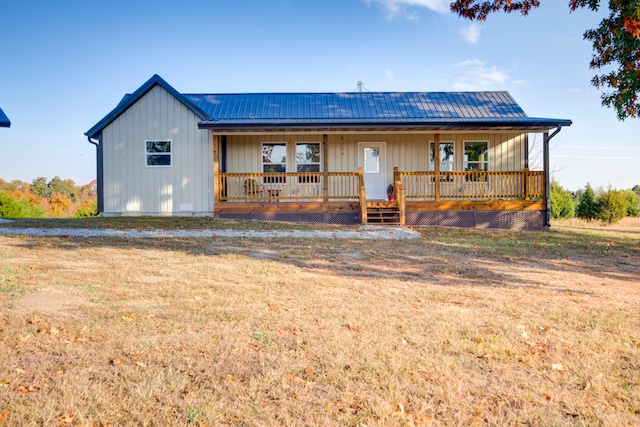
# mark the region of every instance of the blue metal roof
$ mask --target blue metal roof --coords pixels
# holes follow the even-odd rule
[[[354,92],[352,93],[267,93],[245,94],[185,94],[184,96],[195,104],[213,120],[220,121],[300,120],[328,121],[335,120],[371,120],[434,119],[521,118],[528,117],[508,92]]]
[[[199,127],[217,131],[324,130],[425,129],[532,129],[541,130],[572,125],[570,120],[529,118],[507,91],[491,92],[362,92],[340,93],[264,93],[242,94],[184,94],[186,98],[208,115],[210,119],[202,121]]]
[[[199,127],[216,131],[330,130],[415,129],[493,129],[546,130],[559,126],[571,126],[571,120],[559,119],[529,118],[507,91],[485,92],[362,92],[340,93],[258,93],[236,94],[180,94],[158,76],[156,74],[132,95],[126,95],[114,110],[85,134],[94,139],[103,129],[156,85],[160,85],[201,118]]]
[[[6,115],[2,110],[0,107],[0,127],[10,127],[11,123],[7,116]]]

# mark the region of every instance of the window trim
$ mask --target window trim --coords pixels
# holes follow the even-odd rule
[[[318,141],[295,141],[295,168],[296,174],[298,171],[298,165],[318,165],[318,172],[323,172],[322,159],[322,143]],[[298,153],[297,149],[299,145],[313,145],[318,145],[318,155],[319,157],[318,162],[310,162],[298,163]],[[319,177],[308,177],[308,178],[299,176],[297,180],[299,184],[317,184],[320,182]]]
[[[487,140],[464,140],[463,143],[463,167],[465,171],[469,170],[468,165],[469,163],[478,164],[486,164],[486,169],[479,169],[475,171],[490,171],[490,158],[489,160],[490,142]],[[486,149],[486,160],[482,161],[473,161],[469,162],[467,159],[467,144],[471,144],[474,143],[485,143],[487,148]]]
[[[173,167],[173,140],[169,139],[145,139],[144,142],[145,164],[145,168],[168,168]],[[156,153],[147,151],[147,144],[150,142],[169,142],[169,153]],[[154,165],[148,163],[149,156],[169,156],[169,165]]]
[[[266,173],[264,167],[266,165],[284,165],[284,172],[286,173],[288,170],[289,146],[287,141],[262,141],[260,145],[261,173]],[[285,153],[285,162],[274,162],[264,163],[264,145],[284,145]],[[271,184],[280,184],[286,182],[286,177],[274,178],[270,178],[264,177],[263,182]]]
[[[440,170],[442,172],[448,172],[455,171],[456,157],[456,145],[455,141],[441,141],[439,145],[447,144],[451,144],[453,148],[452,158],[450,162],[445,162],[451,164],[451,169],[446,171],[442,169],[442,164],[444,163],[441,158],[440,165],[441,163]],[[428,148],[428,159],[430,171],[435,171],[435,163],[431,157],[431,148],[433,145],[435,155],[435,141],[430,141]]]

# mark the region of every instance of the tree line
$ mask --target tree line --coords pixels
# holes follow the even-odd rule
[[[14,180],[10,182],[0,179],[0,218],[55,218],[70,217],[79,218],[97,215],[97,197],[95,180],[85,185],[79,186],[71,179],[64,180],[57,176],[48,181],[46,177],[38,177],[30,183],[18,180]]]
[[[586,185],[584,189],[572,192],[562,187],[557,181],[553,180],[550,187],[551,209],[551,217],[555,219],[568,219],[576,217],[589,221],[600,221],[610,224],[615,223],[626,217],[640,217],[640,185],[635,185],[632,189],[620,190],[612,188],[594,190],[590,184]]]

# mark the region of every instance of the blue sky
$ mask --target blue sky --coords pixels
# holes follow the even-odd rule
[[[592,48],[582,37],[584,30],[595,27],[605,12],[580,11],[569,13],[566,0],[546,0],[528,17],[497,14],[480,24],[463,20],[448,11],[448,0],[188,0],[174,1],[0,0],[0,106],[12,121],[11,129],[0,129],[0,178],[8,181],[18,179],[29,182],[38,176],[70,178],[82,185],[95,178],[95,147],[87,142],[84,133],[115,107],[125,93],[131,93],[156,73],[182,93],[353,91],[360,79],[370,91],[508,90],[530,116],[570,119],[574,122],[553,139],[551,157],[553,176],[572,191],[586,185],[628,188],[640,183],[640,119],[617,122],[614,112],[600,106],[599,92],[588,83],[595,72],[588,69]]]

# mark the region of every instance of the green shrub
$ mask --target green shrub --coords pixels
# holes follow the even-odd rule
[[[74,218],[83,218],[96,216],[97,212],[97,205],[94,200],[86,199],[78,208],[73,215]]]
[[[627,216],[628,208],[628,203],[626,197],[626,192],[615,190],[610,186],[606,191],[599,195],[597,199],[598,211],[598,219],[611,224],[618,222],[621,219]]]
[[[43,218],[45,215],[45,211],[41,206],[33,204],[27,199],[17,200],[9,194],[0,191],[0,218]]]
[[[633,217],[640,217],[640,195],[633,190],[634,189],[626,190],[625,195],[628,204],[627,215]]]
[[[555,219],[567,219],[575,217],[575,204],[571,192],[563,188],[557,181],[553,180],[551,183],[550,191],[551,207],[551,217]]]

